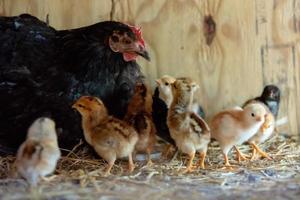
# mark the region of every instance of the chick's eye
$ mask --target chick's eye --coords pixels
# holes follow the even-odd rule
[[[255,114],[253,113],[250,114],[252,115],[250,116],[255,117]]]
[[[165,85],[168,86],[170,84],[166,82]]]

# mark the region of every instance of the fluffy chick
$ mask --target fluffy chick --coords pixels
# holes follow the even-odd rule
[[[267,153],[260,149],[257,145],[262,143],[269,139],[273,133],[275,128],[275,118],[273,114],[265,104],[261,102],[257,101],[252,101],[248,103],[251,104],[256,103],[260,103],[265,109],[267,113],[265,117],[265,121],[264,122],[256,134],[248,140],[248,142],[252,147],[252,155],[251,160],[255,159],[256,153],[258,153],[263,157],[268,159],[272,159],[271,158]]]
[[[159,94],[159,98],[163,100],[166,103],[167,107],[168,108],[169,108],[172,102],[173,98],[171,84],[175,82],[176,80],[177,79],[173,77],[168,75],[165,75],[159,79],[156,80],[156,82]]]
[[[277,118],[279,109],[280,101],[280,89],[275,85],[268,85],[266,86],[265,86],[261,95],[261,96],[249,100],[245,103],[243,107],[249,103],[254,100],[259,101],[265,104],[269,109],[272,113],[275,118]]]
[[[195,91],[199,86],[193,81],[189,78],[180,78],[175,81],[172,85],[172,90],[173,100],[168,112],[167,123],[170,131],[171,137],[175,140],[177,148],[184,153],[188,154],[189,158],[189,162],[187,163],[187,167],[184,173],[192,171],[192,166],[193,160],[195,156],[196,151],[200,151],[200,155],[199,166],[205,169],[204,162],[207,150],[208,143],[210,142],[210,130],[208,126],[204,120],[199,116],[193,112],[191,110],[193,99],[193,95]]]
[[[150,88],[143,83],[137,83],[135,87],[134,93],[128,105],[127,113],[126,114],[124,120],[128,122],[132,126],[134,127],[137,132],[139,136],[138,142],[135,146],[135,151],[140,152],[147,153],[148,159],[147,165],[152,163],[151,158],[151,153],[153,150],[156,140],[156,132],[155,127],[152,120],[152,97],[151,93]]]
[[[169,108],[172,102],[173,98],[171,86],[171,84],[175,82],[176,80],[176,78],[173,77],[168,75],[165,75],[159,79],[156,80],[157,86],[159,93],[159,98],[161,98],[166,104],[168,108]],[[205,118],[205,114],[203,109],[199,104],[196,99],[197,98],[193,98],[193,101],[191,106],[191,110],[195,113],[199,115],[200,117]],[[179,78],[177,79],[182,79],[183,78]],[[194,92],[196,92],[195,90]]]
[[[218,141],[225,159],[225,166],[231,166],[228,160],[227,156],[232,147],[236,149],[239,161],[242,159],[246,159],[236,146],[245,142],[255,135],[263,124],[265,120],[267,114],[266,110],[264,106],[258,103],[254,103],[252,104],[246,105],[244,109],[237,107],[221,112],[217,114],[213,117],[210,125],[211,129],[212,138],[216,139]]]
[[[55,122],[48,118],[43,117],[35,120],[28,130],[27,137],[25,141],[20,147],[17,153],[16,162],[15,161],[17,171],[22,177],[26,179],[28,183],[32,186],[36,186],[39,181],[47,175],[51,174],[55,169],[59,158],[61,154],[58,146],[56,130],[55,129]]]
[[[177,79],[173,77],[168,75],[164,75],[159,79],[156,80],[157,86],[157,92],[159,96],[159,97],[166,105],[167,109],[165,109],[165,114],[160,116],[165,117],[165,121],[166,120],[168,109],[169,109],[173,99],[172,90],[171,84],[175,82],[176,80]],[[174,144],[175,146],[175,142],[171,139],[169,131],[165,132],[162,138],[162,139],[167,138],[166,142],[167,142],[171,145],[167,145],[167,147],[163,154],[166,158],[167,157]],[[191,107],[191,110],[195,113],[197,113],[200,117],[204,118],[205,116],[203,109],[196,100],[194,97]],[[159,112],[162,112],[163,109],[159,109],[162,110]],[[172,140],[171,141],[171,142],[168,141]]]
[[[132,172],[134,170],[134,166],[132,158],[132,153],[136,144],[138,140],[138,135],[134,128],[130,126],[124,121],[118,119],[108,115],[108,112],[105,106],[101,100],[95,97],[87,96],[82,96],[74,103],[72,107],[80,113],[82,117],[82,125],[84,136],[87,142],[92,146],[99,156],[101,156],[108,164],[104,174],[105,176],[109,175],[112,168],[117,158],[128,157],[129,162],[128,163],[129,172]]]

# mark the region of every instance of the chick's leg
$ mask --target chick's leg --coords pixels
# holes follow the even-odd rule
[[[255,160],[257,154],[255,153],[257,153],[256,149],[252,147],[252,155],[250,159],[251,160]]]
[[[229,162],[229,160],[227,154],[223,153],[225,164],[224,162],[226,168],[227,167],[231,167],[232,166]]]
[[[182,172],[185,173],[192,172],[193,171],[192,167],[193,169],[192,163],[193,165],[193,160],[195,156],[195,152],[192,152],[188,154],[189,158],[189,160],[186,166],[186,169]]]
[[[133,164],[132,153],[130,153],[128,157],[128,169],[129,173],[133,172],[133,171],[135,167],[134,162]]]
[[[149,146],[146,151],[147,151],[147,166],[151,166],[153,163],[151,159],[151,154],[152,150]]]
[[[110,172],[114,164],[115,160],[111,161],[109,161],[107,166],[104,172],[104,176],[109,176],[111,173]]]
[[[206,152],[201,152],[199,155],[200,157],[198,165],[198,167],[202,168],[200,169],[205,169],[205,164]]]
[[[235,148],[237,155],[237,159],[240,164],[241,161],[248,160],[247,156],[248,158],[248,156],[244,154],[235,146],[233,147]]]
[[[169,155],[172,151],[173,147],[173,145],[169,144],[167,144],[164,149],[162,155],[162,156],[164,159],[168,159]]]
[[[253,148],[257,151],[257,153],[261,155],[261,156],[270,160],[272,160],[272,159],[267,153],[262,150],[253,142],[250,143]]]

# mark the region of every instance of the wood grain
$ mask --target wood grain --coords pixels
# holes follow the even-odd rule
[[[279,117],[288,116],[289,122],[287,126],[282,127],[282,131],[294,134],[300,133],[300,109],[300,1],[296,0],[166,0],[84,0],[0,0],[0,15],[15,15],[26,12],[33,14],[44,20],[49,13],[49,24],[59,29],[70,28],[93,24],[100,21],[113,19],[141,26],[152,59],[150,63],[142,59],[138,60],[148,80],[154,85],[154,79],[166,74],[177,76],[189,76],[196,80],[201,86],[198,97],[209,118],[215,113],[225,108],[240,105],[249,98],[259,95],[266,84],[277,84],[282,91],[282,102]],[[216,33],[210,45],[206,44],[205,32],[205,17],[211,15],[216,25]]]

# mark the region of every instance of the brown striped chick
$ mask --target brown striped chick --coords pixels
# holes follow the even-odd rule
[[[58,159],[59,159],[61,154],[58,146],[56,130],[54,121],[48,118],[43,117],[35,120],[28,130],[27,137],[25,141],[20,147],[17,153],[15,165],[18,173],[20,175],[27,180],[28,183],[32,186],[36,186],[41,179],[50,174],[53,173],[56,167]]]
[[[147,153],[147,165],[152,164],[151,157],[151,153],[153,149],[156,142],[156,130],[154,124],[152,120],[152,94],[149,87],[148,87],[143,83],[137,83],[135,87],[134,93],[128,105],[127,113],[124,118],[130,125],[134,127],[137,132],[139,136],[138,142],[135,146],[135,151],[140,152]]]
[[[205,168],[204,163],[206,155],[208,143],[210,142],[210,130],[207,124],[203,119],[193,112],[191,111],[191,107],[193,100],[193,95],[195,91],[199,86],[193,81],[189,78],[180,78],[175,81],[172,85],[172,89],[173,99],[172,103],[168,112],[167,122],[170,132],[171,136],[175,141],[176,145],[183,153],[188,154],[189,158],[189,162],[187,163],[187,167],[184,171],[184,173],[192,171],[192,165],[194,157],[196,152],[200,152],[200,158],[198,167]]]
[[[157,86],[159,93],[159,98],[163,100],[166,104],[169,109],[173,99],[171,84],[175,82],[176,80],[176,78],[173,77],[168,75],[165,75],[159,79],[156,80]],[[199,111],[199,109],[203,109],[201,107],[195,98],[193,98],[192,104],[190,108],[191,108],[192,111],[201,116],[203,115],[198,112],[202,112],[204,111]],[[181,77],[177,79],[184,79],[186,77]],[[194,92],[195,94],[196,90],[200,87],[196,87]]]
[[[95,97],[87,96],[82,96],[74,103],[72,107],[80,113],[82,117],[82,125],[84,136],[87,142],[92,146],[99,156],[101,156],[108,164],[108,165],[104,173],[105,176],[109,175],[112,168],[117,158],[128,157],[129,162],[128,163],[129,172],[132,172],[134,169],[134,164],[132,158],[132,153],[136,144],[138,140],[138,135],[133,127],[129,126],[126,122],[113,117],[108,115],[108,112],[105,106],[101,100]]]
[[[252,147],[252,155],[251,160],[254,160],[256,156],[256,153],[260,154],[261,156],[270,160],[272,159],[269,155],[258,147],[258,144],[260,144],[264,142],[270,138],[274,132],[276,123],[275,122],[275,118],[271,111],[270,110],[264,103],[257,101],[252,101],[247,104],[258,103],[265,107],[267,114],[265,117],[265,121],[260,128],[256,134],[248,140],[248,142]]]
[[[171,84],[175,82],[176,80],[177,79],[173,77],[168,75],[165,75],[158,79],[156,81],[159,97],[162,101],[163,100],[167,107],[169,109],[173,99],[172,90]],[[195,98],[193,98],[193,101],[191,107],[190,107],[193,112],[197,114],[201,117],[203,118],[204,116],[204,112],[202,108],[199,104]],[[162,155],[165,157],[169,157],[168,156],[172,150],[173,145],[172,144],[175,142],[171,141],[171,145],[170,143],[168,139],[166,140],[169,144],[165,147],[167,148],[164,150]],[[171,136],[167,135],[169,136],[163,135],[165,136],[161,138],[168,138]],[[195,88],[195,92],[199,88]]]
[[[211,129],[212,138],[216,139],[218,141],[225,159],[225,166],[231,166],[228,160],[227,155],[233,146],[237,152],[238,160],[247,159],[239,150],[236,146],[241,144],[247,141],[254,136],[263,124],[265,120],[267,113],[265,108],[261,104],[255,103],[247,105],[244,109],[237,107],[219,113],[213,117],[210,125]]]

